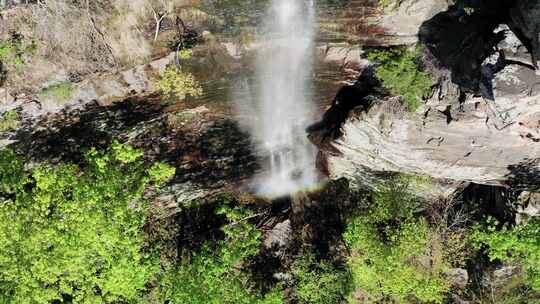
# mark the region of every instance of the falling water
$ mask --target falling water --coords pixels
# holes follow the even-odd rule
[[[314,10],[312,1],[296,0],[272,0],[261,29],[261,40],[256,62],[256,78],[259,83],[256,95],[255,125],[251,126],[250,131],[260,146],[269,156],[268,173],[257,181],[259,193],[271,196],[284,195],[312,185],[316,182],[316,173],[314,168],[315,150],[306,137],[305,128],[313,113],[309,95],[311,82],[314,29]]]

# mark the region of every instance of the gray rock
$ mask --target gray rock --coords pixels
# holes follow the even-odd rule
[[[519,267],[512,265],[508,265],[500,267],[492,272],[492,280],[491,284],[495,287],[500,287],[505,285],[510,281],[516,276],[520,274],[521,270]]]
[[[12,96],[7,88],[0,88],[0,105],[4,106],[14,102],[15,100],[13,96]]]
[[[284,282],[288,282],[292,281],[292,277],[291,274],[287,273],[284,273],[281,272],[273,274],[273,277],[278,280]]]
[[[320,163],[324,163],[332,178],[346,177],[353,181],[369,181],[372,172],[399,172],[429,176],[433,178],[458,181],[466,181],[490,185],[504,185],[509,181],[523,184],[524,189],[533,189],[538,187],[538,179],[540,167],[534,160],[540,158],[540,145],[525,135],[531,133],[538,134],[540,126],[526,123],[534,113],[540,114],[540,99],[536,96],[531,97],[513,96],[510,98],[497,100],[497,105],[507,116],[511,124],[499,130],[492,125],[486,123],[486,118],[490,116],[487,102],[481,99],[469,99],[468,101],[476,104],[474,112],[463,113],[459,119],[450,122],[437,115],[438,111],[434,108],[426,113],[423,118],[419,115],[388,108],[389,100],[384,100],[373,106],[367,114],[351,114],[342,127],[343,136],[322,148]]]
[[[519,224],[526,222],[527,220],[531,218],[540,216],[540,192],[535,192],[523,191],[518,198],[518,202],[519,206],[516,211],[516,223]]]
[[[450,268],[446,273],[449,279],[452,283],[452,285],[458,288],[465,288],[467,285],[469,280],[469,276],[467,271],[466,269],[458,268]]]
[[[392,5],[388,5],[385,10],[378,25],[386,30],[386,35],[393,37],[393,44],[399,45],[416,43],[418,40],[418,32],[421,24],[426,20],[430,19],[439,12],[445,11],[448,7],[448,2],[445,0],[429,0],[425,1],[411,0],[406,0],[404,1],[400,1],[399,7],[397,9]]]
[[[265,247],[270,248],[274,248],[272,247],[277,246],[280,248],[284,248],[289,245],[292,238],[292,232],[291,223],[288,219],[283,222],[279,223],[266,235],[263,243]]]

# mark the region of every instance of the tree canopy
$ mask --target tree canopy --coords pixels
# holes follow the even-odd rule
[[[145,289],[145,285],[158,268],[159,261],[143,251],[143,226],[147,206],[142,194],[149,185],[159,185],[173,174],[175,169],[163,164],[155,164],[148,168],[141,159],[142,151],[114,142],[108,151],[89,150],[85,155],[86,162],[83,167],[72,164],[49,165],[40,163],[27,169],[22,159],[10,150],[0,151],[0,259],[0,294],[5,298],[11,298],[14,303],[49,303],[54,301],[78,303],[109,303],[119,301],[130,303],[137,301],[140,292]]]

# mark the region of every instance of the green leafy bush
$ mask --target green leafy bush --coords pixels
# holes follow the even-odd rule
[[[85,154],[86,166],[82,168],[71,164],[63,164],[56,166],[41,164],[26,171],[22,159],[9,150],[0,150],[0,244],[0,294],[9,294],[15,303],[49,303],[53,302],[86,303],[129,303],[137,301],[147,282],[159,268],[159,260],[142,251],[143,241],[142,227],[145,217],[146,205],[141,195],[150,183],[161,182],[165,176],[172,174],[173,170],[166,166],[155,167],[152,171],[161,170],[165,173],[149,173],[141,159],[142,152],[114,141],[109,152],[92,149]]]
[[[58,103],[62,103],[67,101],[71,98],[74,88],[73,84],[70,82],[64,82],[49,87],[45,89],[38,93],[38,97],[42,100],[48,99],[54,101]]]
[[[346,295],[350,292],[350,273],[345,269],[338,269],[329,262],[322,260],[317,262],[314,255],[310,253],[306,253],[296,260],[291,267],[291,272],[293,277],[295,288],[295,294],[301,303],[310,304],[331,304],[340,303],[344,300]]]
[[[390,220],[401,220],[411,218],[415,209],[419,206],[418,202],[411,190],[411,178],[406,175],[398,175],[387,180],[383,183],[379,183],[377,191],[372,194],[372,200],[369,207],[368,212],[365,216],[366,220],[374,224],[378,224],[386,222]]]
[[[360,217],[356,217],[349,223],[343,237],[351,250],[351,255],[349,263],[352,273],[354,288],[361,291],[365,296],[361,303],[378,303],[382,302],[401,303],[415,302],[424,303],[442,303],[450,285],[444,280],[443,272],[446,268],[445,264],[432,257],[430,242],[432,233],[427,223],[422,220],[404,222],[396,229],[386,227],[385,237],[381,236],[377,227],[365,221]]]
[[[14,39],[8,40],[0,41],[0,61],[7,65],[7,66],[11,66],[16,68],[20,67],[25,64],[24,56],[33,54],[36,47],[34,42],[28,43],[21,39]]]
[[[188,95],[193,97],[197,97],[202,95],[202,88],[198,82],[192,74],[187,72],[183,71],[175,66],[167,67],[157,85],[164,95],[170,97],[175,97],[183,99]]]
[[[227,217],[228,223],[221,228],[226,238],[214,244],[207,243],[197,252],[192,252],[185,254],[179,264],[166,272],[160,281],[160,297],[162,302],[167,301],[172,304],[205,304],[209,303],[232,304],[282,304],[281,292],[277,289],[263,295],[256,291],[249,279],[248,275],[242,272],[240,267],[244,260],[256,254],[259,250],[262,235],[256,227],[245,220],[251,216],[251,212],[241,207],[230,207],[224,204],[216,213]]]
[[[381,80],[383,84],[393,95],[402,95],[410,111],[415,111],[421,104],[422,98],[430,94],[433,86],[433,82],[427,73],[420,71],[415,61],[417,57],[417,52],[405,48],[400,47],[396,48],[382,49],[374,49],[368,52],[368,60],[380,63],[375,69],[376,76]]]
[[[351,252],[348,263],[352,273],[353,288],[355,291],[349,300],[354,303],[442,303],[451,284],[444,278],[444,273],[449,267],[444,259],[437,233],[424,219],[414,219],[415,211],[419,205],[418,201],[414,194],[414,189],[421,180],[417,177],[406,175],[398,175],[379,185],[366,211],[349,219],[343,237]],[[352,300],[355,294],[362,294],[365,298]]]
[[[15,110],[12,110],[5,112],[0,119],[0,131],[7,131],[16,129],[20,124],[21,120],[19,113]]]
[[[505,262],[517,262],[523,265],[526,272],[526,281],[535,291],[540,292],[540,219],[533,219],[524,225],[519,225],[513,228],[507,225],[503,225],[500,229],[496,229],[499,223],[492,218],[489,218],[486,226],[476,226],[472,234],[471,238],[478,249],[485,246],[490,260],[497,260]]]

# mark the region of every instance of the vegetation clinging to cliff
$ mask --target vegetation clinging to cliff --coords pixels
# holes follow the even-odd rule
[[[188,95],[195,97],[202,95],[202,88],[199,83],[192,74],[174,66],[168,66],[162,76],[157,85],[164,95],[170,97],[175,97],[183,99]]]
[[[404,177],[395,177],[387,185],[381,185],[380,191],[374,196],[367,213],[355,216],[350,219],[343,237],[351,251],[351,255],[348,259],[352,274],[354,287],[364,292],[363,301],[377,303],[381,301],[404,303],[412,299],[420,303],[442,303],[451,285],[444,276],[444,272],[450,264],[442,258],[442,252],[437,249],[436,233],[424,218],[415,218],[413,215],[418,203],[410,192],[408,179]]]
[[[377,76],[382,82],[384,87],[388,89],[393,95],[401,95],[410,110],[415,111],[421,104],[422,98],[428,96],[432,90],[433,82],[427,73],[420,71],[416,62],[417,56],[417,51],[412,51],[406,48],[398,47],[399,48],[377,49],[373,49],[369,51],[367,56],[369,60],[378,63],[375,70]]]
[[[343,301],[345,295],[350,291],[351,285],[350,273],[346,267],[338,268],[329,261],[323,260],[318,261],[313,253],[309,252],[303,252],[293,263],[291,271],[294,283],[296,296],[302,304],[328,304],[339,303]]]

